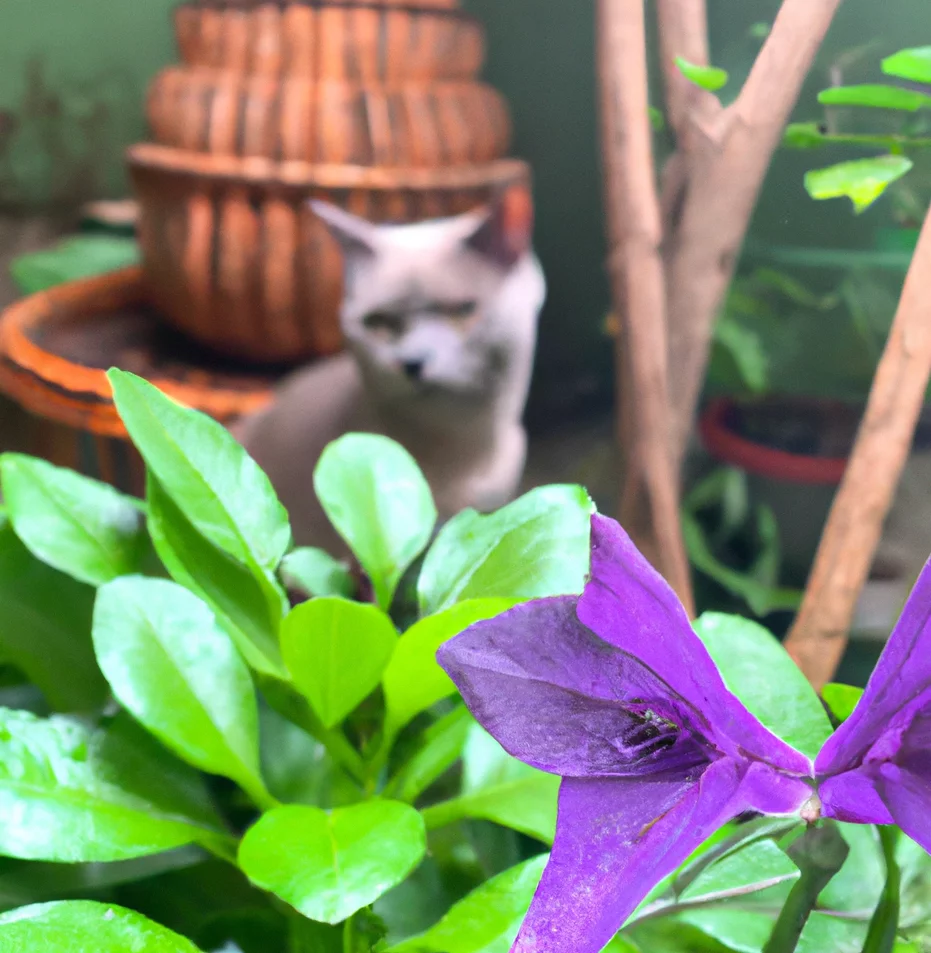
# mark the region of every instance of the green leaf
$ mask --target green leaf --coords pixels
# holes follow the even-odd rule
[[[99,707],[108,695],[108,688],[95,660],[91,638],[91,620],[95,591],[54,570],[34,557],[17,537],[6,515],[0,510],[0,660],[16,665],[41,689],[51,707],[60,711],[92,711]]]
[[[464,750],[463,795],[427,808],[422,813],[428,829],[438,828],[467,818],[487,820],[551,844],[555,833],[557,802],[560,779],[528,766],[509,755],[483,728],[474,724]]]
[[[695,628],[719,669],[728,687],[770,731],[813,760],[831,733],[831,725],[815,692],[776,638],[761,626],[747,619],[715,613],[705,613],[695,622]]]
[[[805,177],[805,186],[812,198],[820,200],[847,196],[853,202],[856,213],[861,213],[880,197],[887,187],[909,172],[914,162],[902,155],[888,155],[879,157],[849,161],[822,169],[809,171]]]
[[[288,606],[285,593],[278,588],[272,577],[262,572],[253,572],[200,534],[150,472],[147,477],[148,529],[158,556],[173,579],[202,599],[211,607],[249,665],[258,672],[282,678],[286,675],[278,642],[278,631]]]
[[[501,598],[517,602],[546,596],[581,593],[589,567],[590,518],[594,508],[585,490],[577,486],[546,486],[534,490],[493,514],[484,515],[466,509],[447,523],[428,552],[418,582],[418,592],[422,615],[431,615],[468,599]]]
[[[665,128],[665,118],[662,112],[657,108],[650,106],[648,109],[650,122],[653,130],[657,132],[662,132]]]
[[[351,599],[356,591],[356,586],[351,574],[344,564],[334,558],[321,549],[306,547],[297,549],[285,556],[279,571],[282,578],[288,588],[302,590],[312,597],[336,596]]]
[[[895,152],[905,148],[926,148],[931,145],[931,138],[898,134],[870,133],[866,134],[854,133],[828,133],[820,123],[790,123],[783,136],[783,146],[795,149],[815,149],[829,144],[838,145],[849,145],[882,148]],[[845,250],[844,255],[850,255],[849,251]],[[860,255],[869,255],[863,251]]]
[[[931,84],[931,46],[905,49],[882,60],[882,69],[885,74],[903,79],[928,85]]]
[[[712,865],[696,878],[684,891],[679,898],[680,902],[710,902],[718,895],[733,895],[736,891],[755,892],[795,880],[799,877],[799,869],[772,840],[761,840],[725,857]]]
[[[260,776],[257,702],[250,674],[227,634],[219,628],[208,606],[185,589],[169,581],[126,576],[100,588],[94,614],[93,638],[98,660],[117,698],[144,726],[181,757],[202,770],[234,779],[262,805],[270,803]]]
[[[137,264],[140,259],[139,246],[135,239],[97,235],[82,235],[68,238],[53,248],[21,256],[10,262],[10,274],[23,295],[31,295],[63,283],[104,274]]]
[[[0,828],[0,854],[22,859],[70,863],[110,862],[153,854],[197,842],[212,846],[226,841],[197,774],[170,757],[132,723],[120,719],[106,731],[92,731],[78,721],[59,716],[44,720],[24,712],[0,709],[0,811],[6,820]]]
[[[508,953],[541,878],[548,856],[544,854],[533,858],[494,877],[482,885],[452,907],[438,923],[426,932],[389,948],[389,953]]]
[[[865,84],[859,85],[834,87],[821,92],[818,97],[819,103],[829,106],[852,106],[889,109],[913,112],[931,105],[931,97],[919,92],[894,86],[881,84]]]
[[[423,823],[416,810],[400,803],[380,800],[327,812],[311,807],[287,806],[268,812],[248,831],[240,846],[239,864],[253,883],[277,895],[310,919],[337,924],[367,906],[405,879],[421,860],[427,848]]]
[[[675,58],[675,62],[682,75],[696,85],[710,92],[714,92],[724,87],[729,80],[729,74],[724,70],[719,68],[694,64],[680,56]]]
[[[100,585],[120,576],[138,571],[148,545],[143,526],[143,517],[138,503],[107,485],[36,458],[17,454],[3,454],[0,458],[0,479],[9,517],[19,538],[36,557],[54,568],[90,585]]]
[[[281,643],[284,659],[294,684],[305,697],[326,728],[331,728],[343,721],[377,687],[398,643],[398,634],[389,617],[377,607],[337,598],[320,598],[300,604],[285,618],[281,631]]]
[[[711,907],[690,910],[679,915],[677,919],[694,926],[736,953],[761,953],[773,929],[773,918],[767,914],[729,907]],[[796,953],[861,953],[867,930],[866,923],[834,917],[815,911],[808,920],[796,949]],[[895,953],[908,953],[912,948],[900,940],[894,948]]]
[[[86,901],[66,901],[31,906],[0,915],[0,953],[23,953],[28,950],[37,953],[152,953],[198,953],[197,948],[183,937],[133,911],[111,905]]]
[[[387,708],[386,735],[393,737],[416,716],[442,699],[455,693],[455,686],[436,661],[436,653],[441,645],[476,622],[492,618],[513,607],[513,602],[501,599],[468,600],[416,623],[400,639],[383,677],[383,683]]]
[[[384,795],[408,803],[414,803],[422,793],[461,757],[471,728],[475,723],[467,709],[459,704],[454,710],[432,725],[425,731],[418,747],[387,785]]]
[[[323,452],[314,473],[314,487],[323,508],[333,525],[349,546],[372,581],[378,604],[385,609],[389,608],[401,577],[429,542],[438,515],[429,486],[414,458],[400,445],[382,435],[349,434],[330,444]]]
[[[841,723],[851,716],[865,690],[852,686],[835,683],[831,683],[824,686],[822,693],[823,700],[836,720]]]
[[[114,369],[108,373],[118,411],[134,443],[160,484],[199,532],[244,565],[274,571],[290,544],[291,535],[286,513],[265,474],[223,426],[200,412],[183,407],[146,381],[131,374]]]

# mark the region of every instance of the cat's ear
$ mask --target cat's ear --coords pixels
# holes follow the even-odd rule
[[[347,257],[355,257],[372,256],[375,252],[377,226],[334,205],[318,200],[310,200],[310,205],[315,215],[327,225],[330,232],[339,243]]]
[[[528,188],[521,186],[512,186],[497,196],[475,231],[467,240],[468,247],[487,257],[499,266],[508,269],[514,266],[531,248],[534,217],[532,197]]]

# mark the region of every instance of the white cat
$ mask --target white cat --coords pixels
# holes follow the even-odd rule
[[[341,322],[350,353],[306,367],[284,382],[271,408],[238,424],[233,431],[268,474],[291,517],[296,542],[342,550],[313,493],[312,473],[324,446],[351,430],[378,433],[400,442],[419,463],[433,491],[442,520],[469,506],[488,511],[509,502],[518,488],[526,457],[526,435],[521,421],[531,377],[539,313],[546,295],[543,271],[530,246],[531,216],[517,223],[501,200],[492,207],[452,218],[398,226],[375,225],[328,204],[314,203],[314,211],[327,223],[345,252],[345,288]]]

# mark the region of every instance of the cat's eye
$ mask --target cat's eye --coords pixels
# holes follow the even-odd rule
[[[458,302],[450,302],[442,305],[437,309],[442,313],[452,319],[465,319],[470,317],[474,314],[478,307],[478,302],[473,300]]]
[[[363,323],[368,330],[382,332],[397,335],[403,332],[404,320],[401,315],[394,313],[382,311],[377,311],[369,314],[365,317]]]

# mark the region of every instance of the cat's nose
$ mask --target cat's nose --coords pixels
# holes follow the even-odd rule
[[[406,377],[413,381],[418,381],[423,377],[424,361],[420,360],[408,360],[402,362],[402,369]]]

